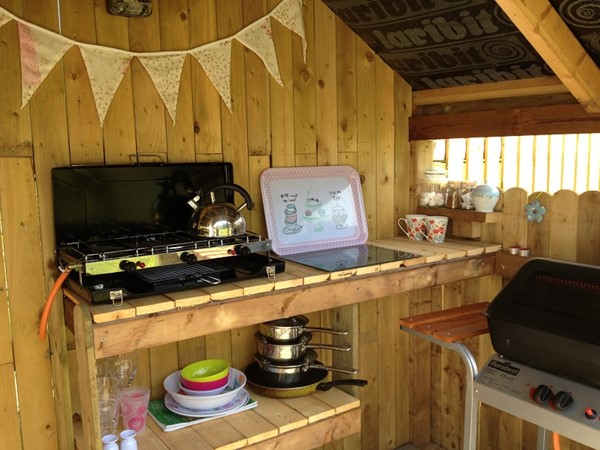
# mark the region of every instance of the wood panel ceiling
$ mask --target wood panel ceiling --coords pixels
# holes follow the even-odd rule
[[[600,0],[322,0],[326,5],[357,34],[394,70],[412,86],[415,115],[431,115],[473,111],[473,105],[482,110],[514,108],[519,106],[519,98],[524,106],[536,107],[579,104],[580,115],[600,113]],[[467,101],[471,105],[470,110],[463,106]]]

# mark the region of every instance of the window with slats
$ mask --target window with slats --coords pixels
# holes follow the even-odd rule
[[[552,194],[559,190],[568,189],[580,193],[593,190],[600,190],[600,134],[570,134],[568,135],[548,135],[454,139],[434,141],[434,161],[443,162],[447,165],[449,180],[469,180],[494,184],[503,190],[518,187],[530,192],[546,192]]]

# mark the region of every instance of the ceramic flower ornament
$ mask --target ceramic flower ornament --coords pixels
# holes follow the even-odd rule
[[[539,201],[535,200],[525,206],[525,209],[528,222],[541,222],[545,213],[546,213],[546,208],[542,205],[541,205]]]

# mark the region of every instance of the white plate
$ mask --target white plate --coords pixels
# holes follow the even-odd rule
[[[204,410],[197,410],[186,408],[178,404],[169,393],[167,393],[164,400],[166,408],[175,413],[184,416],[199,418],[200,417],[212,417],[224,414],[224,413],[233,411],[244,405],[249,400],[249,393],[243,388],[232,401],[225,405],[220,407]]]
[[[273,249],[279,256],[364,244],[369,236],[364,208],[359,173],[350,166],[316,166],[309,167],[271,168],[264,171],[260,179],[268,236],[271,240]]]

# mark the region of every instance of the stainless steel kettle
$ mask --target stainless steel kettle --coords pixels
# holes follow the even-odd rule
[[[240,186],[233,184],[222,184],[212,188],[203,195],[202,190],[197,192],[195,197],[187,202],[194,210],[190,221],[192,229],[195,229],[199,236],[208,237],[229,237],[242,235],[246,233],[246,222],[241,212],[245,207],[250,211],[253,207],[253,202],[248,192]],[[233,190],[241,194],[245,202],[238,207],[228,202],[222,203],[216,203],[214,192],[223,189],[228,189]],[[210,203],[205,205],[205,199],[210,196]]]

